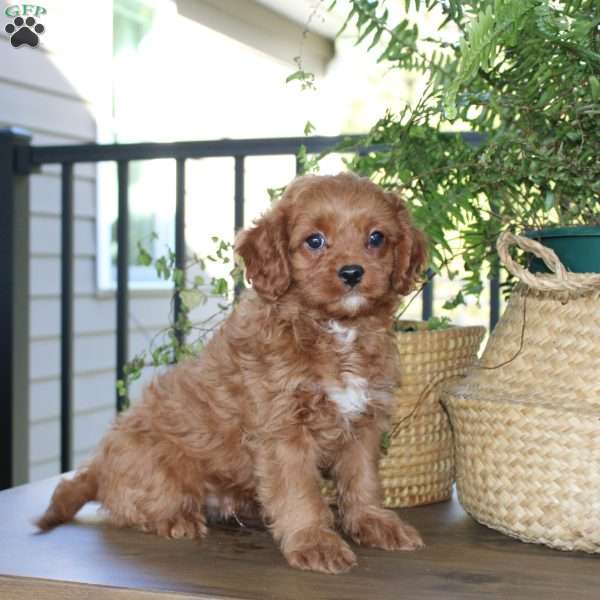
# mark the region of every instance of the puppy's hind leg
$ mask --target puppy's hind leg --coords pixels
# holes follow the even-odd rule
[[[205,537],[208,533],[208,529],[202,507],[194,497],[184,495],[180,511],[170,518],[145,522],[140,525],[140,529],[146,532],[155,533],[162,537],[177,539],[182,538],[193,539]]]
[[[105,444],[100,460],[96,463],[101,465],[99,480],[98,499],[108,512],[110,520],[118,526],[131,526],[166,537],[175,538],[195,538],[205,536],[208,531],[203,511],[204,481],[202,471],[195,461],[181,453],[177,448],[165,441],[157,442],[128,432],[118,432]]]

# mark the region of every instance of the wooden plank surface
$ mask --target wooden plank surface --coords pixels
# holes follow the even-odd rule
[[[44,509],[57,480],[53,479],[0,492],[0,599],[5,600],[32,598],[43,600],[64,598],[115,599],[181,598],[294,599],[378,599],[529,598],[559,599],[598,598],[600,583],[600,557],[577,553],[565,553],[540,546],[521,543],[477,524],[466,515],[455,500],[427,507],[403,510],[401,514],[421,531],[428,547],[415,553],[389,553],[372,549],[356,548],[360,565],[348,574],[333,576],[297,571],[288,567],[268,533],[256,525],[252,527],[222,526],[214,527],[205,541],[167,540],[130,530],[120,530],[106,525],[93,503],[82,510],[77,521],[45,534],[37,534],[30,521]]]

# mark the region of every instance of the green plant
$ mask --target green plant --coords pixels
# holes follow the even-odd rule
[[[427,329],[432,331],[441,330],[447,329],[451,327],[451,321],[449,317],[444,316],[440,317],[433,316],[428,319],[427,324]]]
[[[425,323],[425,328],[430,331],[447,329],[453,326],[449,317],[445,316],[440,317],[432,316]],[[409,321],[402,321],[401,319],[397,319],[394,324],[394,331],[401,333],[408,333],[418,331],[422,329]]]
[[[494,245],[499,232],[505,229],[523,230],[559,225],[600,224],[600,26],[600,2],[592,0],[405,0],[406,16],[395,20],[386,0],[349,0],[350,10],[343,30],[354,25],[357,45],[362,43],[393,69],[421,74],[428,84],[416,105],[390,109],[373,126],[363,142],[376,148],[349,161],[348,168],[372,178],[385,187],[401,191],[410,204],[417,224],[425,230],[432,243],[432,270],[456,278],[462,270],[460,291],[445,305],[449,310],[465,302],[468,295],[479,297],[486,277],[499,271]],[[416,19],[426,14],[440,21],[437,36],[421,35]],[[475,145],[454,131],[467,129],[482,135]],[[409,8],[416,8],[416,17],[408,17]]]
[[[214,251],[204,259],[195,254],[186,262],[185,270],[176,267],[176,255],[168,246],[164,255],[153,258],[142,242],[137,243],[138,256],[137,260],[140,265],[154,267],[159,278],[172,284],[173,288],[169,325],[154,336],[147,349],[134,356],[124,367],[124,378],[117,380],[117,391],[124,400],[125,408],[129,405],[129,389],[132,383],[139,379],[147,367],[160,368],[197,355],[237,299],[237,292],[244,286],[242,270],[233,258],[233,244],[213,236],[212,241],[215,245]],[[196,322],[192,320],[190,313],[196,308],[207,303],[210,298],[215,298],[217,302],[216,311]],[[229,268],[228,277],[211,277],[208,284],[205,279],[207,261],[223,265]],[[186,272],[201,271],[192,277],[186,277]],[[150,239],[157,239],[157,235],[153,232]]]

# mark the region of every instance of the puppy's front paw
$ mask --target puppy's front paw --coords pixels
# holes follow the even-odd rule
[[[348,532],[354,541],[362,545],[380,548],[386,550],[398,550],[411,551],[423,547],[424,543],[416,529],[404,522],[393,511],[382,509],[371,509],[354,517],[347,526]]]
[[[340,536],[331,530],[320,528],[310,528],[296,533],[288,542],[283,552],[290,566],[301,569],[336,574],[346,572],[356,564],[356,557],[348,545],[342,540]]]

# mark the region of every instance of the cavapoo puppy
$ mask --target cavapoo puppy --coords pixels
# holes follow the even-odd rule
[[[320,493],[320,475],[325,470],[336,480],[340,526],[354,542],[388,550],[413,550],[423,545],[418,532],[391,511],[382,509],[377,470],[380,436],[386,429],[398,375],[392,320],[401,295],[407,293],[424,267],[426,252],[424,236],[412,226],[404,201],[363,178],[345,172],[336,176],[302,176],[293,181],[273,208],[236,239],[236,251],[243,259],[251,287],[199,356],[177,365],[157,378],[146,388],[142,400],[117,420],[99,446],[95,457],[70,480],[62,479],[38,525],[43,531],[71,519],[86,501],[99,500],[113,523],[176,538],[206,536],[208,517],[241,518],[252,513],[261,515],[291,566],[332,573],[345,572],[357,562],[354,552],[334,529],[334,515]]]

